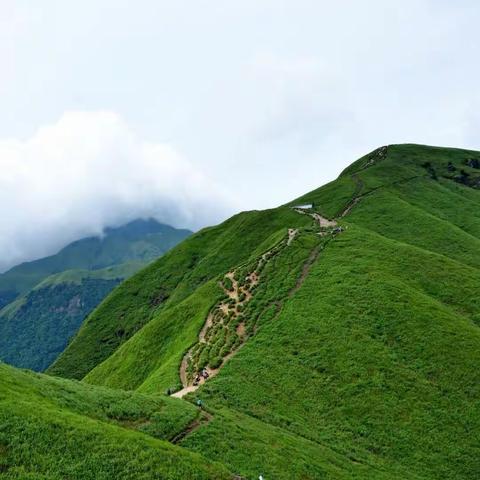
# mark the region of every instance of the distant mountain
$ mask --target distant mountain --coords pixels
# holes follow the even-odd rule
[[[159,257],[190,234],[188,230],[178,229],[162,224],[153,219],[145,220],[139,219],[117,228],[107,228],[102,237],[89,237],[73,242],[54,255],[19,265],[0,275],[0,359],[15,366],[41,371],[45,369],[65,347],[69,338],[75,333],[83,320],[119,282],[130,276],[151,261]]]

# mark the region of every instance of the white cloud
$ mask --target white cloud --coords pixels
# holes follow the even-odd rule
[[[121,163],[139,157],[144,150],[154,150],[134,137],[131,129],[156,143],[165,139],[232,193],[243,209],[275,207],[333,179],[345,166],[370,150],[387,143],[415,142],[478,149],[479,64],[475,60],[480,41],[480,4],[472,0],[244,0],[231,2],[140,0],[83,0],[82,2],[0,0],[0,137],[32,138],[19,146],[3,142],[3,160],[13,173],[1,173],[4,184],[13,175],[10,202],[17,207],[23,200],[13,197],[26,195],[22,171],[32,169],[31,161],[23,168],[13,158],[23,159],[38,125],[57,120],[67,110],[112,110],[127,120],[130,127],[115,127],[118,138],[109,142],[105,128],[98,148],[97,128],[82,126],[84,133],[77,150],[104,148],[111,163],[114,159]],[[128,205],[115,211],[135,210],[135,201],[140,201],[138,211],[148,204],[153,181],[136,180],[134,167],[121,177],[122,168],[114,162],[117,173],[100,151],[91,154],[96,158],[95,167],[102,183],[107,178],[117,185],[94,197],[88,208],[100,217],[110,204],[105,197],[115,196],[115,203]],[[169,211],[186,211],[182,219],[193,215],[199,223],[212,221],[189,206],[189,198],[173,208],[173,200],[191,194],[192,188],[163,197],[163,204],[156,193],[152,202]],[[76,199],[89,203],[80,192],[82,186],[67,182],[71,210]],[[83,160],[72,165],[73,152],[67,152],[69,174],[76,173],[83,180]],[[144,194],[132,200],[131,185],[124,186],[119,178],[143,184]],[[174,189],[182,174],[160,189]],[[23,223],[35,226],[36,219],[25,214]],[[149,154],[142,153],[142,165],[148,165]]]
[[[69,112],[64,114],[57,123],[41,128],[28,140],[0,140],[0,270],[19,262],[52,253],[58,248],[85,235],[101,233],[104,226],[117,225],[135,218],[152,216],[160,221],[177,226],[195,228],[217,221],[232,212],[232,204],[227,195],[169,145],[144,142],[135,135],[124,121],[114,113],[102,111],[98,112]]]

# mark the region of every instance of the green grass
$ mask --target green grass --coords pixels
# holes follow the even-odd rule
[[[201,452],[208,458],[221,461],[233,471],[241,471],[245,478],[257,479],[261,473],[265,477],[279,480],[302,479],[343,479],[360,478],[391,479],[393,473],[400,478],[417,478],[399,465],[390,465],[388,470],[382,467],[373,468],[369,465],[358,462],[352,455],[344,454],[321,444],[309,440],[291,432],[237,411],[223,407],[217,410],[211,423],[205,428],[200,429],[189,436],[180,445],[190,450]]]
[[[349,177],[342,177],[320,188],[306,194],[288,204],[290,206],[299,205],[309,203],[313,203],[315,208],[323,215],[328,218],[333,218],[337,216],[354,195],[357,189],[356,181]]]
[[[247,260],[258,246],[286,224],[299,225],[307,225],[311,221],[285,208],[259,212],[246,212],[235,216],[218,226],[205,229],[193,235],[155,262],[121,285],[89,316],[69,346],[48,370],[50,374],[80,379],[115,352],[117,348],[125,342],[153,318],[161,310],[177,305],[194,292],[196,288],[224,273],[231,267]]]
[[[162,397],[147,397],[140,394],[97,388],[71,381],[51,379],[43,375],[24,372],[0,364],[0,475],[4,478],[35,478],[58,479],[165,478],[226,479],[231,477],[227,470],[201,456],[171,445],[167,441],[184,428],[198,413],[194,407],[186,403]]]
[[[44,280],[35,286],[32,290],[55,286],[66,283],[70,284],[79,285],[86,279],[93,279],[112,280],[120,278],[123,279],[130,277],[146,265],[142,262],[138,261],[131,261],[96,270],[66,270],[49,276]]]
[[[77,336],[49,372],[85,380],[80,383],[68,383],[98,390],[87,383],[131,390],[147,400],[179,384],[178,368],[183,355],[195,342],[208,313],[223,295],[218,283],[226,272],[234,270],[239,281],[257,264],[259,257],[286,237],[288,227],[300,229],[296,238],[265,264],[253,297],[242,311],[249,338],[215,378],[170,408],[182,408],[201,398],[212,419],[181,440],[182,451],[199,453],[245,478],[312,479],[473,479],[480,470],[480,312],[477,294],[480,290],[480,191],[475,186],[480,178],[474,160],[480,160],[479,152],[412,145],[393,145],[373,152],[354,163],[335,181],[277,209],[241,213],[218,226],[202,230],[114,290],[88,318]],[[344,230],[336,235],[320,236],[310,217],[292,211],[291,204],[314,203],[314,210],[332,219],[352,205],[347,215],[338,221]],[[101,416],[96,406],[91,412],[75,412],[113,428],[126,429]],[[178,430],[191,411],[165,412]],[[91,456],[87,441],[81,447]],[[79,401],[96,405],[90,398]]]
[[[137,334],[124,344],[109,358],[90,372],[85,378],[85,382],[96,383],[116,388],[131,389],[137,388],[141,391],[148,392],[163,392],[170,388],[179,387],[178,371],[184,353],[190,345],[194,343],[210,309],[221,294],[221,290],[215,282],[209,282],[200,288],[193,294],[172,308],[162,310]]]

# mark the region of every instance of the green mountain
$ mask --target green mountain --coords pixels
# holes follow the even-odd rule
[[[5,367],[0,368],[0,470],[12,478],[73,478],[157,478],[316,479],[474,479],[480,470],[480,305],[480,152],[413,145],[393,145],[375,150],[348,167],[337,180],[276,209],[240,213],[220,225],[199,231],[116,288],[87,318],[77,334],[47,372],[65,379],[36,375]]]
[[[133,221],[121,227],[106,229],[104,237],[89,237],[70,244],[55,255],[19,265],[0,275],[0,299],[9,300],[0,311],[0,359],[15,366],[41,371],[48,367],[64,349],[68,341],[78,329],[85,318],[119,282],[133,274],[152,260],[156,259],[191,233],[187,230],[178,230],[151,219]]]

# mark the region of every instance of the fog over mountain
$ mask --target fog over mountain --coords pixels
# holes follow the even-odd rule
[[[50,253],[72,240],[140,216],[154,216],[160,221],[192,229],[218,221],[239,210],[273,207],[335,178],[350,161],[380,145],[409,142],[478,149],[479,108],[477,46],[480,40],[478,3],[470,0],[453,2],[426,0],[382,1],[250,0],[231,2],[140,0],[134,6],[127,0],[88,0],[77,2],[2,0],[0,4],[0,103],[0,268]]]
[[[114,226],[139,217],[151,217],[173,226],[195,228],[218,221],[233,208],[228,196],[200,171],[186,160],[168,144],[148,143],[139,139],[118,115],[108,112],[69,112],[56,123],[39,130],[27,141],[0,140],[0,270],[4,270],[16,263],[52,253],[65,244],[84,236],[101,233],[106,226]]]

